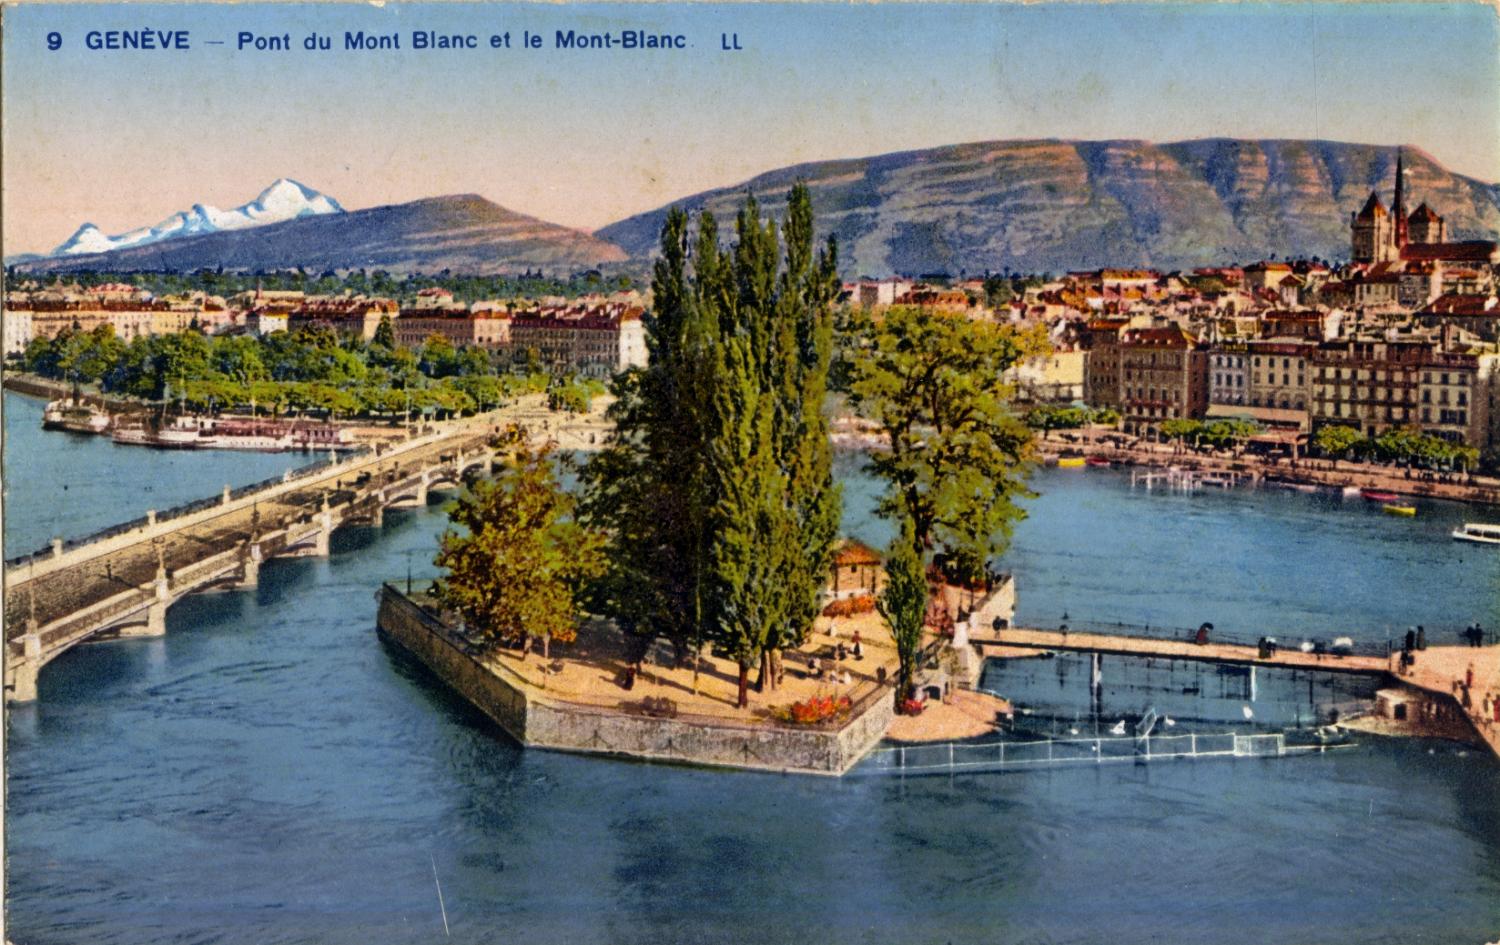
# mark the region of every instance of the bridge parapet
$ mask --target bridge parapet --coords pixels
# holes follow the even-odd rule
[[[343,460],[323,460],[295,471],[289,479],[279,476],[229,491],[229,502],[225,502],[222,494],[190,502],[98,531],[82,538],[63,542],[61,555],[56,554],[52,546],[6,561],[6,568],[11,583],[42,577],[77,563],[190,525],[205,519],[299,490],[305,486],[307,480],[355,471],[452,439],[459,434],[442,431],[409,440],[385,451],[377,457],[372,453],[360,453]],[[485,439],[470,432],[465,441]]]

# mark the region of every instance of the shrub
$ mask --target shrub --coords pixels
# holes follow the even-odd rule
[[[875,598],[868,594],[831,601],[822,611],[822,615],[830,617],[846,617],[873,612],[875,608]]]
[[[804,701],[794,703],[775,712],[776,717],[781,721],[802,725],[818,724],[832,719],[846,717],[852,710],[852,702],[848,696],[815,696]]]

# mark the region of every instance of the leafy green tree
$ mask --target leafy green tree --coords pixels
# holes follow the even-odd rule
[[[1177,441],[1179,445],[1186,445],[1190,440],[1194,446],[1203,429],[1203,425],[1200,421],[1188,418],[1170,418],[1160,423],[1160,431],[1164,437]]]
[[[1093,421],[1094,413],[1085,407],[1058,405],[1038,405],[1027,412],[1025,419],[1026,424],[1033,429],[1044,430],[1080,428]]]
[[[261,355],[261,344],[256,339],[242,335],[217,338],[212,342],[212,366],[214,370],[242,384],[269,379],[269,372]]]
[[[379,347],[392,352],[397,346],[392,322],[389,315],[382,315],[371,341],[372,347]]]
[[[422,372],[430,377],[441,378],[453,376],[460,373],[458,353],[450,339],[441,334],[435,333],[428,337],[421,350],[420,363]]]
[[[896,694],[899,703],[911,697],[917,661],[920,651],[930,591],[922,558],[918,553],[913,519],[908,515],[902,515],[900,531],[888,548],[885,563],[885,584],[876,602],[877,609],[889,627],[897,650],[899,664]]]
[[[1313,435],[1312,440],[1313,446],[1321,453],[1337,462],[1338,458],[1346,458],[1360,444],[1366,439],[1358,429],[1345,425],[1328,425],[1319,428]]]
[[[22,356],[22,365],[26,371],[46,377],[56,378],[60,376],[58,365],[60,353],[55,339],[36,334],[28,344]]]
[[[525,654],[533,637],[542,639],[544,657],[550,657],[550,641],[569,642],[576,637],[579,589],[598,574],[603,566],[601,535],[575,521],[573,497],[561,487],[548,453],[523,450],[491,480],[479,480],[457,500],[448,514],[453,527],[443,534],[435,563],[448,572],[433,588],[437,599],[460,614],[470,632],[491,641],[520,641]]]
[[[991,275],[984,280],[983,287],[987,304],[992,308],[999,308],[1010,303],[1014,297],[1014,290],[1010,280],[998,275]]]
[[[887,449],[872,454],[868,466],[888,484],[877,511],[887,519],[910,515],[917,555],[942,547],[944,562],[988,562],[1005,550],[1015,523],[1025,516],[1016,500],[1031,495],[1023,483],[1031,465],[1032,432],[1011,410],[1012,389],[1001,379],[1006,370],[1030,354],[1028,338],[1005,326],[919,308],[894,307],[872,326],[854,366],[851,401],[861,414],[879,424]]]
[[[1227,419],[1208,422],[1202,425],[1198,437],[1201,442],[1216,448],[1236,446],[1260,432],[1262,428],[1259,424],[1252,421],[1237,419]]]

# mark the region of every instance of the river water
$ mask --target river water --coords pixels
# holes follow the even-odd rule
[[[1188,762],[952,777],[814,779],[591,759],[517,749],[493,725],[375,637],[373,591],[382,579],[426,578],[443,515],[438,507],[388,513],[385,528],[336,532],[331,558],[268,562],[256,591],[190,597],[169,611],[167,637],[79,647],[43,670],[38,703],[13,708],[8,719],[7,937],[18,943],[430,942],[444,939],[443,908],[455,941],[552,943],[850,942],[1187,943],[1475,943],[1500,937],[1500,764],[1445,742],[1368,740],[1352,750],[1292,759]],[[1091,471],[1043,473],[1006,565],[1019,576],[1022,622],[1098,619],[1330,635],[1330,626],[1376,640],[1407,626],[1499,625],[1500,560],[1447,539],[1452,522],[1483,513],[1433,503],[1403,522],[1350,502],[1262,490],[1191,496],[1131,491],[1127,476]],[[174,502],[279,473],[287,457],[157,454],[42,431],[26,401],[6,394],[6,554],[140,513],[144,485]],[[1061,659],[991,669],[985,679],[1060,715],[1079,702],[1087,672]],[[886,535],[867,515],[874,488],[844,459],[850,531],[878,544]],[[1168,697],[1178,678],[1153,697],[1124,666],[1110,677],[1109,712]],[[1227,714],[1243,696],[1229,680],[1195,703],[1163,702],[1171,713]],[[1277,705],[1295,704],[1301,682],[1260,681]]]

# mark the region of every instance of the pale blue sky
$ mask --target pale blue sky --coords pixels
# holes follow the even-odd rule
[[[110,233],[153,222],[195,202],[236,206],[282,175],[326,191],[350,209],[444,193],[476,192],[518,211],[588,230],[690,193],[791,163],[998,138],[1308,137],[1421,146],[1451,169],[1489,180],[1500,178],[1500,34],[1494,10],[1477,4],[911,5],[472,5],[26,5],[4,9],[5,254],[51,249],[87,219]],[[540,32],[544,49],[360,53],[340,50],[344,30],[399,31],[405,48],[414,29],[480,34]],[[683,32],[694,46],[681,52],[573,51],[550,48],[558,30]],[[191,30],[192,51],[87,51],[86,31],[145,27]],[[292,35],[292,52],[236,52],[232,44],[238,31]],[[311,30],[333,35],[334,52],[308,54],[299,45]],[[737,33],[744,52],[719,52],[720,33]],[[47,32],[61,33],[62,49],[46,50]]]

